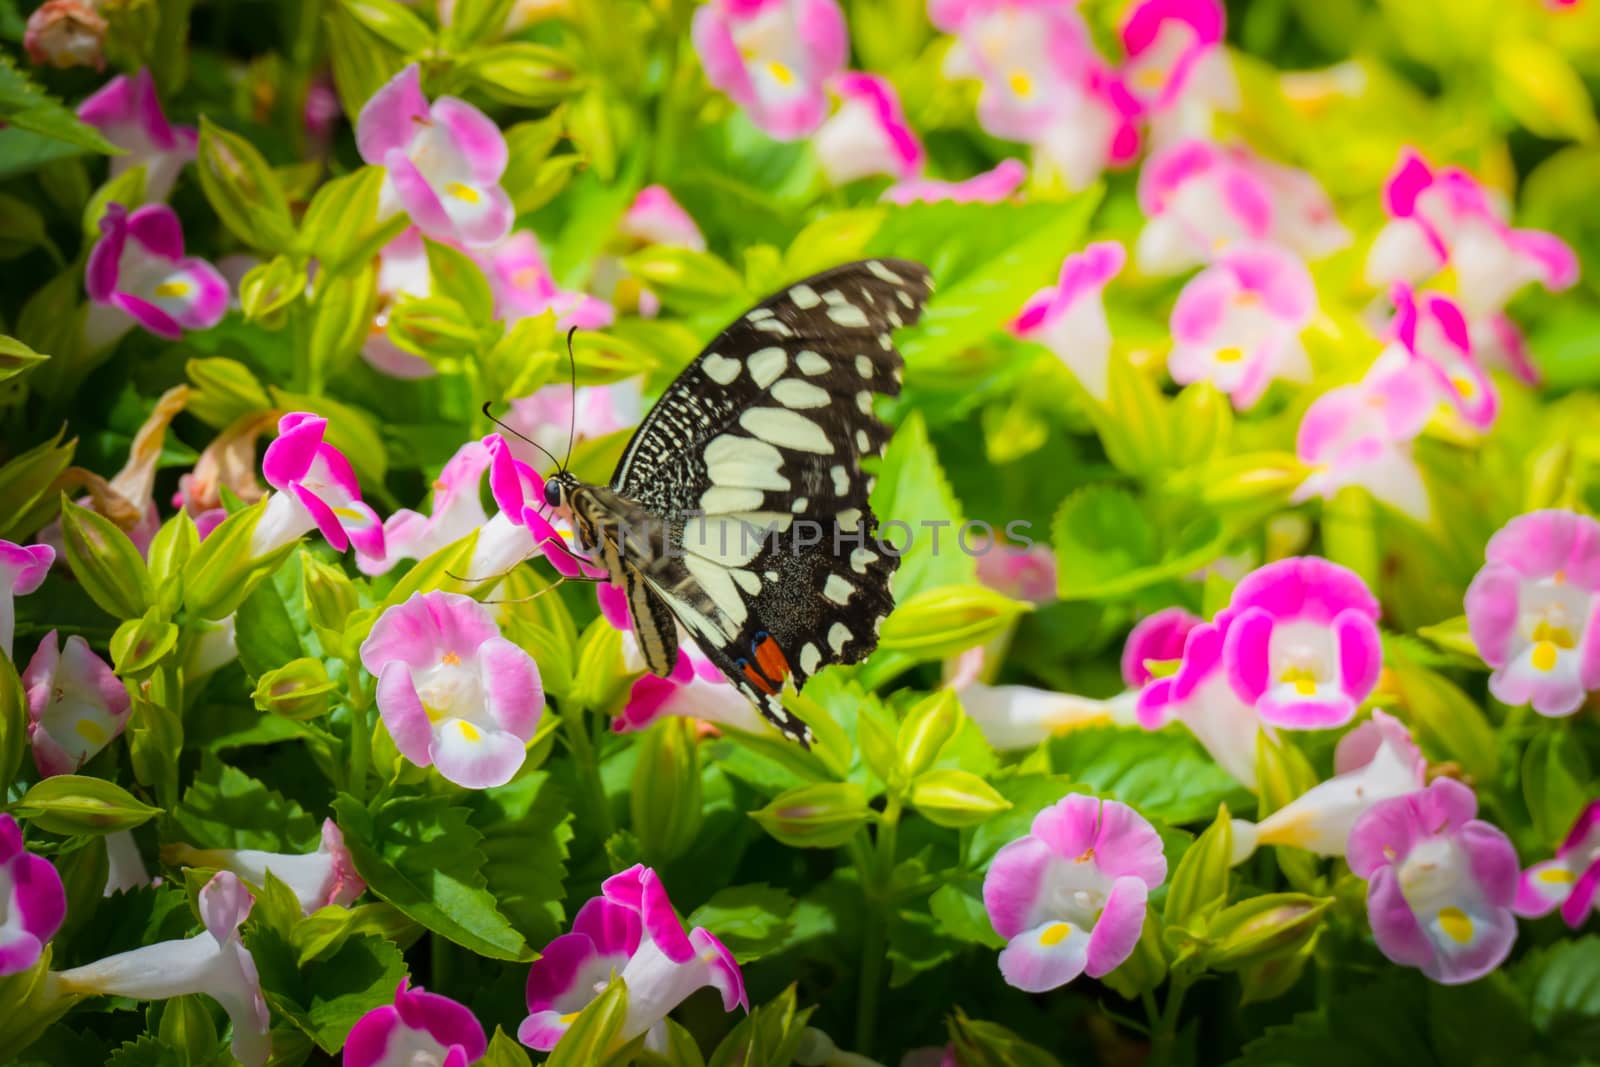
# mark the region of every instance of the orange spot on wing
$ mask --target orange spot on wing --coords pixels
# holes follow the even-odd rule
[[[772,685],[757,669],[755,665],[747,663],[743,669],[744,675],[751,684],[760,691],[768,695],[773,695],[776,691]]]
[[[780,681],[788,675],[791,669],[781,649],[773,638],[769,636],[754,648],[756,660],[761,672],[774,681]]]

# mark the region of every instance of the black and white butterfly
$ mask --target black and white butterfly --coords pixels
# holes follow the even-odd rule
[[[931,289],[927,268],[909,261],[886,259],[848,263],[796,283],[762,301],[722,332],[675,380],[640,424],[607,486],[585,485],[563,468],[545,482],[545,502],[571,517],[580,544],[597,553],[611,581],[625,589],[639,647],[651,672],[668,676],[677,660],[677,622],[740,691],[789,738],[809,746],[811,733],[779,700],[786,679],[798,688],[826,664],[861,662],[876,646],[879,626],[894,605],[889,583],[898,559],[878,546],[862,457],[882,455],[890,432],[872,410],[876,394],[898,394],[904,368],[892,332],[917,320]]]

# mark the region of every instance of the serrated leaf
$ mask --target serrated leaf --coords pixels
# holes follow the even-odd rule
[[[565,920],[564,897],[568,846],[573,837],[573,814],[567,799],[548,773],[526,773],[504,786],[475,791],[466,798],[472,824],[483,836],[479,846],[487,860],[481,869],[489,891],[501,911],[530,944],[544,944],[560,933]]]
[[[119,154],[119,150],[102,136],[95,128],[83,122],[65,105],[49,96],[17,67],[10,55],[0,52],[0,124],[36,134],[86,150],[106,154]]]
[[[792,915],[797,902],[787,891],[765,885],[729,886],[719,891],[687,918],[687,925],[704,927],[723,941],[741,965],[783,947],[793,929]]]
[[[1111,727],[1086,727],[1049,742],[1051,765],[1080,785],[1133,806],[1143,814],[1177,824],[1212,818],[1221,802],[1236,810],[1246,810],[1251,800],[1238,783],[1220,768],[1188,734],[1175,730],[1151,732]]]
[[[208,753],[202,758],[200,769],[171,816],[181,839],[196,847],[207,849],[254,849],[283,852],[302,852],[314,847],[318,834],[318,824],[299,805],[251,776]]]

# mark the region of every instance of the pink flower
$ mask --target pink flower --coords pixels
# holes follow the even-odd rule
[[[124,150],[124,154],[110,158],[110,175],[115,178],[137,165],[145,168],[144,197],[147,202],[165,201],[183,167],[196,156],[198,133],[193,126],[172,126],[162,112],[150,71],[142,68],[136,75],[118,75],[80,104],[77,110],[78,117],[95,128],[111,143]]]
[[[283,882],[293,891],[304,912],[308,915],[324,906],[347,906],[365,890],[365,883],[355,871],[353,860],[337,824],[330,818],[323,823],[320,847],[312,853],[277,853],[252,849],[196,849],[180,842],[163,848],[163,861],[170,864],[231,871],[252,884],[263,885],[269,873]]]
[[[412,225],[383,247],[379,254],[376,284],[378,299],[372,326],[362,346],[362,356],[373,369],[398,379],[419,379],[433,376],[437,370],[425,359],[402,349],[386,335],[390,312],[394,304],[406,298],[425,298],[432,294],[433,287],[430,267],[421,231]]]
[[[350,1030],[343,1053],[344,1067],[467,1067],[485,1055],[488,1043],[482,1026],[470,1009],[447,997],[426,992],[419,986],[412,990],[408,977],[397,988],[393,1004],[373,1009],[361,1017]]]
[[[406,508],[396,511],[383,524],[385,555],[381,558],[358,556],[358,567],[367,575],[385,574],[403,559],[421,560],[484,526],[488,519],[480,498],[483,477],[489,468],[492,458],[488,447],[480,441],[469,441],[461,446],[444,466],[432,485],[432,503],[430,516]]]
[[[1555,235],[1542,231],[1512,229],[1504,220],[1503,208],[1468,173],[1452,166],[1434,171],[1414,149],[1406,148],[1384,187],[1384,205],[1390,221],[1374,242],[1367,263],[1367,280],[1378,285],[1399,281],[1417,284],[1448,265],[1454,272],[1461,308],[1472,321],[1502,310],[1513,293],[1534,280],[1553,291],[1570,287],[1577,278],[1578,262],[1572,250]]]
[[[0,813],[0,977],[20,973],[34,966],[40,957],[44,946],[61,927],[66,912],[66,898],[60,876],[49,861],[25,850],[21,830],[15,818],[8,813]]]
[[[1382,665],[1382,650],[1377,624],[1380,606],[1357,574],[1318,557],[1292,557],[1260,567],[1237,585],[1228,608],[1217,620],[1224,632],[1223,659],[1232,687],[1240,699],[1254,706],[1265,723],[1288,729],[1319,729],[1341,726],[1351,720],[1361,702],[1374,690]]]
[[[710,82],[744,109],[753,123],[776,140],[800,140],[815,131],[827,114],[826,82],[845,67],[849,45],[845,21],[835,0],[713,0],[696,10],[692,25],[693,43]]]
[[[334,549],[343,553],[352,543],[360,554],[382,559],[385,554],[384,529],[374,510],[364,502],[354,472],[344,454],[324,441],[327,419],[307,412],[293,412],[280,417],[277,437],[266,449],[262,465],[264,478],[278,492],[270,497],[252,538],[252,555],[263,555],[316,527]]]
[[[1121,657],[1121,671],[1124,683],[1130,687],[1141,687],[1152,681],[1153,677],[1147,663],[1181,661],[1189,633],[1204,622],[1201,618],[1180,607],[1169,607],[1156,612],[1140,620],[1130,631]]]
[[[377,680],[377,702],[381,716],[402,755],[419,766],[437,765],[441,776],[458,785],[476,790],[509,782],[522,764],[543,711],[544,697],[537,665],[525,651],[502,637],[489,609],[464,595],[433,592],[414,595],[381,615],[360,650],[361,662]]]
[[[1150,273],[1171,274],[1207,262],[1234,243],[1243,240],[1268,241],[1312,260],[1348,244],[1349,235],[1338,221],[1325,194],[1310,175],[1260,159],[1243,147],[1225,147],[1205,140],[1189,138],[1154,152],[1141,169],[1138,187],[1139,205],[1148,220],[1138,240],[1136,255],[1141,268]]]
[[[1439,394],[1473,427],[1486,431],[1493,423],[1499,410],[1499,396],[1490,377],[1474,357],[1467,322],[1458,305],[1448,297],[1435,293],[1414,294],[1408,285],[1399,282],[1393,287],[1397,312],[1393,327],[1395,339],[1427,373]]]
[[[998,959],[1005,982],[1026,992],[1041,992],[1062,986],[1083,973],[1098,979],[1116,969],[1130,956],[1141,934],[1149,893],[1164,882],[1168,868],[1160,838],[1149,822],[1126,804],[1075,793],[1037,814],[1029,834],[1004,846],[995,856],[982,887],[985,907],[995,931],[1009,942]]]
[[[572,535],[565,523],[559,528],[543,513],[554,510],[547,498],[544,479],[530,467],[514,458],[506,441],[497,433],[483,439],[491,451],[490,485],[493,496],[507,520],[523,530],[531,539],[523,558],[537,551],[550,561],[560,575],[569,577],[584,576],[602,578],[607,577],[606,571],[575,552],[568,542]]]
[[[1220,767],[1253,792],[1257,788],[1256,763],[1258,736],[1264,727],[1254,707],[1235,692],[1223,663],[1224,620],[1221,615],[1216,622],[1195,624],[1185,637],[1179,670],[1173,675],[1148,681],[1138,695],[1137,718],[1144,729],[1159,729],[1173,721],[1181,722]]]
[[[618,1036],[625,1042],[654,1027],[691,994],[707,985],[719,991],[725,1012],[748,1006],[742,974],[730,951],[713,935],[701,927],[685,932],[655,871],[640,864],[605,880],[601,896],[590,899],[578,912],[570,932],[554,939],[530,969],[526,993],[529,1014],[518,1029],[518,1040],[539,1052],[554,1049],[575,1016],[606,987],[614,973],[628,989],[628,1011]]]
[[[30,61],[37,65],[48,65],[62,69],[81,66],[104,70],[103,44],[108,25],[92,0],[46,0],[28,18],[24,33],[23,44]]]
[[[1057,285],[1039,291],[1027,301],[1009,328],[1018,337],[1038,341],[1051,349],[1074,374],[1094,398],[1103,402],[1107,395],[1109,358],[1112,340],[1101,297],[1107,283],[1121,271],[1127,256],[1122,245],[1114,240],[1091,243],[1082,252],[1071,254],[1064,260]]]
[[[1242,411],[1254,406],[1271,382],[1280,378],[1304,383],[1312,378],[1309,360],[1299,338],[1316,311],[1316,289],[1310,275],[1298,257],[1270,244],[1240,244],[1227,250],[1183,287],[1170,318],[1175,343],[1169,358],[1169,372],[1180,385],[1209,380]]]
[[[253,907],[254,898],[231,871],[218,872],[198,893],[198,906],[206,930],[189,938],[149,944],[54,975],[61,993],[157,1000],[202,993],[221,1004],[232,1022],[231,1053],[245,1067],[261,1067],[271,1055],[270,1016],[253,958],[240,939],[239,929]]]
[[[1488,541],[1485,564],[1466,591],[1465,606],[1471,636],[1485,662],[1494,669],[1488,687],[1496,698],[1511,706],[1531,704],[1535,711],[1546,716],[1571,716],[1582,704],[1587,693],[1600,688],[1600,546],[1600,522],[1587,516],[1553,508],[1516,516]]]
[[[948,181],[926,178],[912,178],[901,181],[890,187],[882,196],[885,201],[898,204],[907,204],[917,202],[998,203],[1009,199],[1026,180],[1028,168],[1018,159],[1005,159],[990,170],[961,181]]]
[[[1577,818],[1553,859],[1534,864],[1522,873],[1513,909],[1518,915],[1529,917],[1543,916],[1559,907],[1563,919],[1570,928],[1579,929],[1590,912],[1597,911],[1597,894],[1600,890],[1600,799],[1588,804]]]
[[[509,233],[515,214],[509,198],[499,183],[507,164],[507,146],[498,128],[480,110],[454,97],[441,97],[430,105],[421,90],[418,67],[411,63],[374,94],[363,107],[357,121],[356,140],[363,161],[387,170],[380,198],[380,213],[386,216],[402,209],[425,235],[474,246],[491,245]]]
[[[1163,135],[1169,127],[1174,132],[1203,132],[1213,107],[1231,111],[1238,106],[1238,89],[1222,45],[1226,15],[1219,0],[1142,0],[1129,8],[1120,29],[1126,57],[1122,78],[1155,126],[1158,143],[1172,140]]]
[[[623,234],[644,243],[703,251],[707,248],[704,236],[693,219],[672,196],[664,186],[657,184],[642,188],[625,214],[619,228]]]
[[[130,696],[109,665],[95,654],[82,636],[68,636],[63,650],[58,644],[57,631],[47,633],[20,677],[27,696],[29,718],[28,731],[35,764],[42,776],[74,773],[125,730],[130,712]]]
[[[632,378],[608,385],[579,387],[575,392],[567,385],[549,385],[528,396],[511,400],[506,423],[558,456],[564,454],[571,432],[574,447],[632,428],[641,420],[644,406],[640,379]],[[505,440],[511,455],[518,460],[536,467],[548,462],[548,458],[518,437]]]
[[[130,213],[119,203],[108,204],[100,223],[101,237],[92,248],[87,262],[86,285],[90,300],[100,309],[102,321],[90,323],[90,332],[97,340],[108,341],[136,323],[157,336],[170,340],[180,339],[185,329],[206,329],[219,323],[227,310],[229,288],[215,268],[203,259],[184,255],[184,240],[177,214],[165,204],[149,204]]]
[[[832,185],[844,185],[861,178],[882,175],[895,179],[911,179],[920,173],[926,160],[922,145],[907,121],[897,91],[885,77],[849,71],[836,78],[832,85],[842,100],[839,109],[814,133],[813,144],[825,175]]]
[[[524,229],[487,248],[478,251],[477,259],[494,292],[497,317],[507,322],[551,312],[557,316],[557,328],[564,330],[574,326],[586,330],[604,329],[614,321],[615,313],[610,304],[586,293],[561,289],[550,272],[534,234]]]
[[[1038,604],[1048,603],[1057,600],[1057,569],[1055,553],[1049,544],[1032,544],[1026,548],[990,539],[985,547],[977,549],[976,563],[978,579],[985,585],[1012,598]]]
[[[1516,922],[1510,907],[1517,893],[1518,869],[1516,852],[1502,830],[1474,818],[1478,805],[1472,789],[1451,778],[1439,778],[1422,790],[1380,802],[1361,816],[1350,832],[1346,853],[1352,872],[1368,881],[1368,915],[1378,947],[1392,963],[1419,968],[1427,977],[1444,984],[1458,984],[1481,978],[1505,960],[1516,937]]]
[[[56,556],[56,550],[48,545],[18,545],[9,541],[0,540],[0,653],[11,659],[15,630],[15,598],[33,593],[43,582]]]

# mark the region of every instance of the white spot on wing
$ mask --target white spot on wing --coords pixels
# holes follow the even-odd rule
[[[856,442],[860,452],[865,453],[869,451],[871,444],[870,439],[865,430],[857,430],[856,437]]]
[[[801,371],[809,376],[816,376],[826,373],[830,368],[829,362],[823,357],[815,352],[809,351],[802,351],[796,357],[796,364]]]
[[[837,622],[831,626],[828,635],[829,645],[835,654],[841,653],[843,648],[852,638],[852,633],[845,624]]]
[[[848,304],[833,305],[828,308],[827,313],[829,318],[838,325],[848,328],[866,328],[869,324],[869,320],[865,312],[857,306]]]
[[[737,569],[730,571],[736,584],[747,594],[753,596],[758,594],[761,589],[761,581],[757,576],[745,569]]]
[[[802,283],[791,287],[788,293],[790,299],[797,307],[803,310],[810,309],[820,303],[821,299],[812,287]]]
[[[806,496],[795,497],[791,504],[791,511],[797,514],[803,513],[809,505],[809,500]]]
[[[841,512],[836,516],[836,521],[841,530],[854,531],[860,527],[863,516],[859,509],[852,508]]]
[[[730,359],[719,354],[711,353],[706,356],[702,362],[701,366],[705,373],[714,381],[722,385],[727,385],[734,381],[740,372],[740,363],[736,360]]]
[[[864,548],[856,548],[851,552],[850,561],[852,569],[859,574],[865,574],[869,565],[877,561],[878,557],[876,553]]]
[[[830,469],[835,494],[842,496],[849,490],[849,473],[843,465],[834,465]]]
[[[757,321],[752,324],[757,329],[776,334],[782,337],[792,336],[793,332],[788,325],[778,318],[769,318]]]
[[[856,589],[848,581],[838,575],[834,574],[829,576],[824,586],[824,596],[831,601],[840,605],[846,605]]]
[[[739,417],[740,425],[758,438],[771,444],[795,450],[820,454],[831,454],[834,450],[833,445],[821,427],[810,418],[784,408],[757,407],[745,410]]]
[[[803,380],[790,378],[778,382],[771,390],[772,396],[785,406],[794,409],[807,409],[827,406],[830,401],[830,394],[825,390]]]
[[[781,377],[787,367],[787,353],[780,347],[773,346],[761,349],[750,355],[747,361],[753,379],[760,388],[766,388]]]
[[[705,447],[704,458],[708,474],[714,484],[726,487],[786,491],[791,488],[791,481],[782,474],[783,456],[778,449],[764,442],[724,433],[713,440]]]
[[[858,393],[856,398],[859,410],[864,414],[871,414],[873,405],[873,398],[872,393],[868,390],[863,390]]]
[[[684,556],[684,564],[705,593],[734,624],[742,626],[748,615],[748,609],[735,584],[728,568],[691,553]]]
[[[755,489],[714,486],[703,493],[700,499],[700,508],[708,515],[723,515],[749,511],[760,507],[764,499],[764,494],[759,490]]]
[[[821,654],[815,644],[809,642],[800,649],[799,660],[802,671],[808,675],[813,674],[821,666]]]
[[[878,278],[893,285],[904,287],[908,284],[906,280],[891,270],[879,261],[871,260],[866,263],[868,270]]]
[[[864,379],[870,379],[873,377],[875,368],[871,359],[865,355],[858,355],[855,360],[855,366],[858,374]]]

